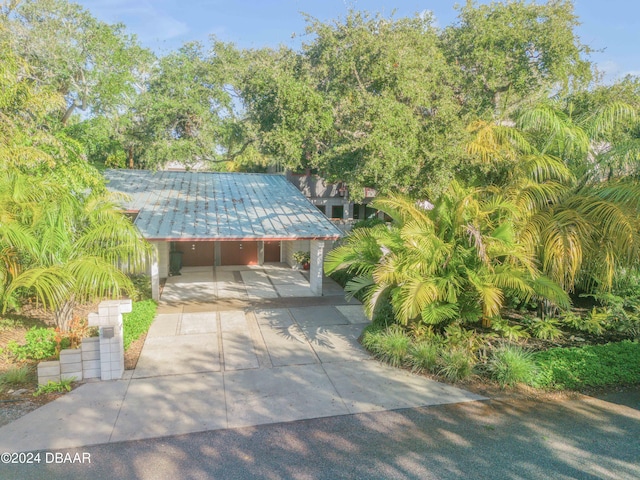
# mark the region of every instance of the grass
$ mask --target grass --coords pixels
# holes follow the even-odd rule
[[[530,385],[534,383],[537,376],[538,369],[533,356],[532,352],[527,351],[515,345],[503,345],[493,350],[486,366],[486,370],[490,378],[494,379],[503,387],[508,385],[512,386],[518,383],[524,383]]]
[[[557,348],[535,353],[534,357],[540,368],[540,374],[536,382],[536,386],[555,389],[580,389],[586,387],[599,387],[624,384],[640,384],[640,343],[626,340],[621,342],[570,348]]]
[[[420,373],[425,372],[435,373],[437,369],[439,360],[440,348],[438,345],[426,341],[423,341],[412,344],[409,353],[409,362],[412,368],[412,371]]]
[[[145,300],[138,302],[134,302],[132,306],[132,312],[123,315],[123,325],[124,347],[126,352],[130,345],[142,335],[147,332],[156,315],[157,305],[153,300]]]
[[[33,369],[27,365],[21,366],[14,366],[10,367],[7,371],[0,375],[0,387],[5,387],[22,385],[32,381],[33,373]]]

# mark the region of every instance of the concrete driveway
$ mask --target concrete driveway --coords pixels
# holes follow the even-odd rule
[[[305,288],[302,273],[278,268],[271,269],[223,270],[214,272],[193,271],[166,285],[158,315],[148,333],[137,367],[118,381],[89,383],[0,429],[0,452],[72,447],[315,418],[442,404],[483,400],[478,395],[389,367],[370,358],[357,341],[368,321],[358,303],[346,303],[342,295],[319,297],[301,297],[293,294]],[[180,302],[173,300],[180,291]],[[229,299],[231,292],[237,297]]]

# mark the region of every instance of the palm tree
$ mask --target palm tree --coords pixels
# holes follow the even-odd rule
[[[365,307],[371,315],[381,299],[389,298],[397,320],[403,324],[420,321],[429,324],[444,324],[457,320],[472,322],[481,319],[484,326],[490,326],[492,318],[497,317],[508,296],[516,294],[523,299],[546,298],[566,308],[569,304],[568,297],[560,287],[539,273],[525,248],[517,243],[509,212],[515,209],[513,205],[495,198],[484,199],[481,189],[464,189],[455,183],[440,197],[431,210],[426,210],[407,198],[398,196],[377,200],[374,206],[394,218],[391,226],[379,225],[370,229],[363,229],[348,237],[343,245],[328,254],[325,266],[327,274],[343,268],[356,276],[345,286],[350,295],[364,290]]]
[[[570,104],[546,103],[521,112],[516,122],[509,126],[484,124],[473,131],[477,134],[467,150],[481,162],[501,168],[503,175],[496,179],[489,189],[496,198],[505,200],[515,206],[513,219],[517,239],[536,260],[538,266],[544,274],[570,293],[577,287],[589,291],[595,289],[606,290],[611,287],[615,270],[624,265],[637,264],[640,238],[640,184],[629,174],[635,167],[632,161],[640,151],[639,145],[630,139],[633,125],[638,125],[633,106],[609,100],[582,112],[575,111]]]
[[[3,197],[0,216],[7,220],[0,236],[0,252],[6,252],[4,267],[0,266],[0,280],[4,280],[4,293],[3,310],[15,304],[16,294],[32,295],[47,308],[53,310],[59,327],[66,331],[76,303],[117,296],[134,288],[126,272],[137,272],[145,268],[149,248],[129,219],[118,211],[109,195],[105,191],[90,192],[82,196],[66,187],[43,178],[26,177],[17,172],[0,175],[0,193]]]

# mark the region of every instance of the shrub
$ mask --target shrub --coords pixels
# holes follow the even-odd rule
[[[131,275],[130,278],[134,286],[134,290],[131,296],[132,300],[136,302],[147,300],[150,300],[152,297],[151,278],[147,275]]]
[[[453,382],[463,380],[467,378],[472,374],[473,368],[475,365],[475,359],[472,353],[465,349],[461,348],[453,348],[451,349],[443,349],[440,356],[441,365],[438,371],[438,373],[448,380]]]
[[[20,345],[14,341],[9,342],[6,349],[20,360],[32,359],[35,360],[41,360],[53,357],[56,353],[57,344],[55,330],[48,328],[41,328],[33,327],[25,334],[25,345]]]
[[[355,230],[361,228],[370,228],[377,225],[385,223],[384,220],[377,217],[372,217],[374,218],[371,218],[360,220],[354,223],[351,230]]]
[[[548,318],[542,319],[537,318],[533,320],[531,325],[531,329],[535,337],[539,339],[550,340],[554,340],[559,338],[563,336],[563,331],[559,328],[560,322],[556,319],[552,318]]]
[[[600,335],[603,334],[609,322],[609,314],[605,311],[600,311],[594,307],[588,316],[582,317],[571,312],[564,316],[563,321],[564,323],[577,330],[596,335]]]
[[[133,302],[132,313],[123,314],[123,325],[124,347],[125,351],[129,348],[130,344],[137,339],[143,334],[147,332],[156,315],[157,304],[152,300],[146,300],[139,302]]]
[[[502,337],[512,342],[521,339],[529,338],[530,336],[528,332],[520,325],[513,325],[508,322],[504,320],[495,320],[492,326],[493,330],[497,331],[500,335]]]
[[[548,388],[565,389],[579,389],[587,386],[592,387],[620,384],[631,384],[640,383],[640,343],[626,340],[622,342],[600,345],[588,345],[580,347],[550,349],[546,351],[534,353],[534,357],[540,368],[540,374],[536,382],[537,386]]]
[[[414,372],[430,372],[434,373],[437,371],[440,349],[439,345],[426,341],[422,341],[411,345],[409,352],[409,362]]]
[[[381,333],[379,342],[377,355],[381,360],[386,362],[395,367],[399,367],[406,363],[411,342],[407,335],[399,328],[390,327]]]
[[[66,379],[58,382],[49,381],[46,385],[40,385],[33,395],[38,396],[44,394],[57,392],[58,393],[62,393],[65,391],[71,391],[71,384],[75,381],[75,378],[70,379]]]
[[[537,367],[532,353],[521,348],[515,345],[503,345],[493,350],[490,358],[486,366],[487,373],[503,387],[507,385],[513,385],[517,383],[533,384],[537,376]]]
[[[396,367],[401,366],[407,363],[411,341],[401,328],[393,326],[385,329],[375,324],[371,324],[365,330],[362,337],[362,345],[379,359]]]

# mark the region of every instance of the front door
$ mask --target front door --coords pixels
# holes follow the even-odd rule
[[[280,256],[281,250],[280,241],[264,241],[264,263],[273,262],[281,262],[281,254]]]

